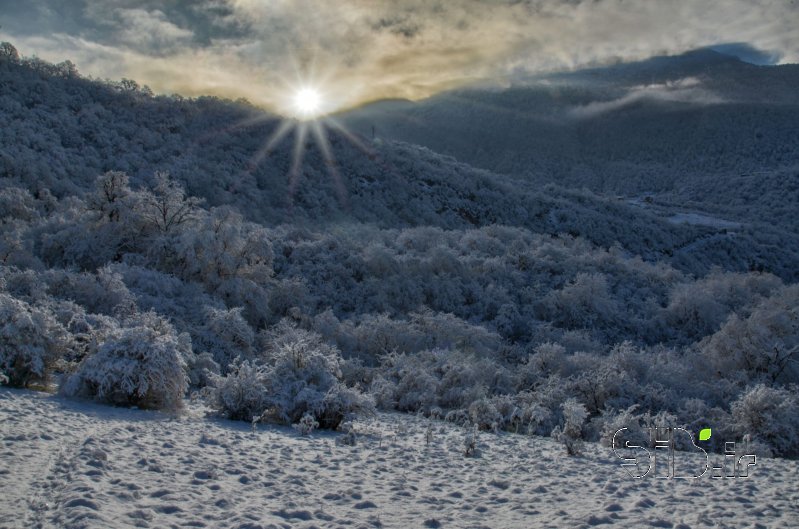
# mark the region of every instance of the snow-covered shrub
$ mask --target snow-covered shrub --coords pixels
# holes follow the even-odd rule
[[[625,391],[626,382],[625,373],[612,363],[612,359],[593,356],[589,354],[575,353],[570,361],[581,370],[578,374],[572,377],[571,382],[572,391],[585,403],[588,410],[591,414],[597,414],[608,405],[616,404]]]
[[[305,413],[299,421],[291,426],[293,427],[297,432],[304,436],[310,435],[314,429],[318,428],[319,424],[311,413]]]
[[[784,288],[757,306],[747,318],[743,319],[733,314],[720,330],[702,342],[701,349],[703,353],[717,372],[727,377],[738,379],[745,383],[757,379],[770,383],[799,383],[799,284]]]
[[[269,322],[274,323],[287,316],[295,309],[304,310],[310,303],[309,289],[303,278],[277,278],[271,282],[267,304],[267,311],[264,313],[269,315]]]
[[[598,432],[599,442],[604,446],[611,446],[615,435],[623,428],[627,428],[624,439],[634,439],[643,446],[647,445],[649,441],[649,437],[643,429],[640,414],[635,413],[638,407],[636,404],[624,410],[606,409],[597,417],[591,421],[592,428]]]
[[[100,268],[96,273],[78,273],[61,270],[50,270],[40,276],[40,280],[47,284],[48,294],[55,298],[71,300],[84,307],[86,312],[116,316],[123,316],[133,314],[136,308],[136,298],[127,288],[121,274],[115,271],[111,266]]]
[[[666,323],[670,326],[679,330],[680,334],[692,340],[697,340],[718,330],[733,310],[740,312],[748,310],[753,304],[769,295],[781,286],[781,281],[771,274],[753,273],[746,274],[724,273],[717,271],[700,280],[690,283],[680,283],[673,288],[669,296],[669,303],[664,312]]]
[[[124,326],[107,338],[97,349],[82,362],[63,388],[66,395],[92,397],[111,404],[155,409],[174,410],[180,408],[188,385],[186,370],[186,357],[191,355],[191,342],[187,334],[178,335],[168,322],[154,313],[145,313],[136,316],[125,322]]]
[[[291,424],[297,421],[307,413],[311,413],[319,422],[321,428],[335,429],[350,413],[372,411],[373,403],[370,398],[341,384],[341,358],[339,350],[323,342],[319,335],[281,323],[273,336],[270,347],[266,354],[267,377],[266,381],[270,406],[266,411],[270,420]]]
[[[321,428],[334,429],[346,418],[356,413],[374,411],[374,401],[357,390],[347,387],[342,383],[340,370],[341,356],[337,349],[323,342],[317,334],[293,327],[286,323],[281,323],[271,335],[269,348],[258,363],[244,362],[233,367],[227,376],[213,378],[212,405],[229,418],[247,420],[257,415],[264,421],[291,424],[298,422],[304,415],[309,414],[318,422]]]
[[[376,369],[372,367],[366,366],[360,358],[350,357],[343,360],[340,366],[342,375],[342,380],[349,386],[355,387],[365,391],[371,384],[375,376]]]
[[[444,416],[444,420],[461,426],[470,424],[471,422],[469,414],[467,410],[458,409],[456,410],[451,410]]]
[[[401,377],[396,384],[394,399],[396,403],[396,409],[400,411],[424,411],[437,404],[436,394],[438,385],[438,380],[420,366],[415,369],[412,368],[400,373]]]
[[[469,407],[469,415],[473,423],[478,429],[485,430],[497,430],[504,426],[502,416],[489,398],[482,398],[472,403]]]
[[[551,424],[553,414],[551,410],[536,401],[535,395],[531,392],[523,392],[515,396],[519,406],[518,415],[519,426],[525,428],[520,432],[530,434],[545,435],[552,430],[553,426]]]
[[[227,279],[237,277],[250,279],[257,284],[264,284],[272,275],[273,251],[265,229],[246,221],[234,208],[225,206],[213,209],[199,219],[196,229],[185,231],[178,240],[176,249],[178,270],[183,278],[199,281],[212,289],[216,288]]]
[[[438,385],[438,381],[424,364],[422,360],[423,354],[412,355],[404,354],[389,354],[384,356],[380,370],[381,376],[373,382],[372,392],[376,394],[381,405],[401,411],[424,411],[436,404],[436,392]]]
[[[479,437],[479,430],[478,425],[475,424],[465,432],[463,443],[464,447],[464,455],[467,457],[472,457],[478,455],[478,450],[477,445]]]
[[[376,405],[378,408],[386,410],[394,410],[397,403],[395,399],[396,383],[386,379],[383,375],[379,374],[374,377],[370,385],[368,392],[375,399]]]
[[[24,387],[34,383],[46,383],[56,362],[70,349],[70,336],[64,327],[50,313],[4,293],[0,293],[0,372],[4,373],[9,385]]]
[[[211,376],[210,404],[227,418],[235,420],[253,421],[259,419],[269,405],[266,386],[267,370],[256,364],[246,360],[231,365],[226,376]]]
[[[523,369],[524,376],[532,380],[540,376],[545,376],[549,374],[562,372],[565,366],[566,360],[566,349],[560,344],[549,342],[545,342],[536,346],[533,354],[529,356],[526,365]]]
[[[203,345],[218,363],[224,372],[233,361],[238,358],[246,359],[252,357],[252,346],[256,335],[242,315],[242,308],[226,309],[218,309],[208,306],[205,311],[205,325],[201,332]]]
[[[201,335],[206,318],[205,309],[209,307],[218,308],[225,307],[222,301],[205,292],[201,284],[183,281],[174,275],[138,265],[127,263],[117,263],[104,268],[120,276],[124,284],[135,298],[136,304],[141,311],[153,310],[161,314],[168,315],[171,321],[180,332],[191,332],[194,346],[201,350],[205,350]]]
[[[613,321],[617,316],[617,304],[610,294],[606,275],[595,273],[579,273],[572,282],[566,285],[560,290],[551,292],[544,301],[541,312],[557,325],[568,328],[592,328],[600,324],[606,324]]]
[[[795,386],[788,388],[775,388],[760,384],[749,388],[731,406],[733,421],[741,436],[747,435],[763,443],[773,451],[774,455],[791,457],[799,454],[799,395],[799,387]]]
[[[512,394],[516,385],[513,373],[498,361],[473,354],[467,354],[456,350],[434,349],[411,354],[393,354],[385,355],[374,379],[372,390],[377,396],[381,406],[402,411],[420,411],[426,414],[436,408],[447,410],[462,409],[466,412],[472,404],[488,396]],[[490,423],[485,423],[483,427],[490,427]],[[504,424],[500,419],[499,428]]]
[[[582,427],[588,415],[588,413],[584,405],[578,402],[576,399],[570,398],[564,402],[561,408],[563,415],[563,424],[556,427],[552,432],[552,437],[563,444],[566,449],[568,455],[580,455],[582,446]]]
[[[490,400],[493,406],[497,411],[500,417],[499,425],[499,429],[514,431],[518,433],[519,429],[522,425],[522,408],[518,405],[522,403],[516,396],[506,395],[494,395]]]
[[[319,419],[322,428],[336,429],[343,421],[361,414],[371,414],[375,412],[375,406],[374,399],[369,395],[362,392],[354,388],[348,387],[339,381],[336,386],[326,393],[323,403],[323,410]]]
[[[70,301],[62,301],[54,300],[46,304],[58,322],[62,324],[71,335],[73,347],[64,358],[65,362],[74,363],[79,362],[88,354],[95,350],[98,344],[104,342],[106,338],[118,329],[118,323],[116,319],[110,316],[88,313],[79,305]]]
[[[687,398],[681,402],[676,412],[680,422],[687,430],[695,435],[702,429],[712,426],[713,434],[710,440],[704,443],[710,450],[720,452],[724,450],[726,441],[742,439],[746,432],[742,432],[733,419],[729,409],[729,402],[736,400],[732,397],[722,403],[724,407],[711,405],[707,402],[698,398]]]
[[[357,444],[358,438],[354,424],[350,421],[346,421],[339,425],[338,430],[344,432],[344,435],[336,438],[336,444],[344,446],[354,446]]]
[[[482,397],[475,400],[468,405],[468,412],[470,420],[474,424],[481,430],[491,430],[495,431],[504,430],[518,431],[523,421],[523,408],[519,406],[520,403],[518,398],[507,395],[496,395],[489,397]]]
[[[335,341],[343,349],[357,353],[367,361],[375,362],[385,355],[392,352],[403,353],[414,353],[428,349],[454,349],[488,355],[500,348],[502,341],[501,336],[482,325],[476,325],[449,314],[432,312],[429,309],[409,314],[407,319],[393,317],[388,314],[365,314],[340,322],[331,314],[324,313],[315,319],[314,326],[326,339]]]
[[[214,359],[213,354],[206,352],[201,352],[186,356],[186,371],[190,386],[197,388],[203,388],[209,386],[214,375],[219,375],[221,371],[219,364]]]

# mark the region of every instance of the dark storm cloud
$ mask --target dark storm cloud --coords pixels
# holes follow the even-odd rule
[[[748,53],[757,60],[796,62],[799,58],[799,11],[796,3],[779,0],[459,0],[347,0],[259,0],[139,1],[35,0],[20,2],[0,0],[0,38],[13,41],[22,52],[55,61],[71,58],[83,72],[100,77],[132,77],[160,91],[245,97],[259,104],[279,109],[292,85],[317,82],[332,106],[344,106],[382,97],[420,98],[448,88],[474,82],[498,81],[541,71],[680,52],[697,47],[744,41],[749,50],[766,50],[766,56]]]

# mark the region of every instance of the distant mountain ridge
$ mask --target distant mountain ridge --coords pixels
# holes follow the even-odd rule
[[[659,193],[676,204],[689,200],[711,210],[723,204],[750,199],[760,202],[769,221],[797,231],[797,224],[790,218],[768,214],[778,204],[799,204],[796,183],[799,178],[799,65],[757,66],[708,48],[676,56],[656,57],[643,61],[543,76],[503,89],[461,89],[413,103],[377,103],[341,115],[342,122],[362,133],[419,144],[472,165],[501,173],[518,175],[538,184],[553,182],[570,187],[585,187],[602,194],[636,196],[642,193]],[[736,187],[725,188],[723,195],[686,195],[685,189],[704,190],[717,180],[753,173],[780,174],[785,180],[753,197],[740,196]],[[738,219],[750,221],[762,219],[756,212],[740,210]]]

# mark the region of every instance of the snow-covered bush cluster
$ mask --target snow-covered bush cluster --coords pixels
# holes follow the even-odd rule
[[[33,383],[47,383],[55,365],[66,353],[69,347],[69,334],[48,310],[38,308],[4,293],[0,293],[0,370],[6,383],[16,386],[27,386]]]
[[[233,370],[225,376],[216,376],[211,385],[211,396],[213,404],[228,418],[244,420],[255,419],[286,424],[301,424],[307,430],[312,421],[322,428],[335,429],[347,418],[357,413],[370,413],[375,408],[371,398],[342,383],[340,365],[342,361],[340,353],[335,347],[324,343],[318,335],[283,322],[267,338],[267,349],[252,363],[246,361],[234,366]]]
[[[795,396],[799,382],[799,289],[789,283],[799,278],[799,237],[777,231],[741,229],[732,236],[716,228],[673,224],[645,210],[587,192],[545,187],[475,169],[418,147],[390,142],[371,145],[368,157],[337,133],[329,134],[348,194],[348,204],[339,203],[336,184],[326,177],[324,157],[309,145],[296,188],[287,183],[292,148],[282,143],[261,164],[248,164],[278,123],[266,118],[245,133],[233,125],[260,112],[243,103],[155,96],[133,85],[88,81],[68,67],[5,54],[0,60],[0,118],[0,245],[0,381],[25,387],[60,379],[62,392],[120,404],[176,410],[188,390],[203,389],[216,411],[232,419],[335,428],[354,413],[368,413],[376,407],[444,418],[471,428],[556,436],[577,451],[580,439],[608,441],[609,431],[626,424],[726,428],[727,439],[748,437],[776,455],[796,455],[799,449]]]

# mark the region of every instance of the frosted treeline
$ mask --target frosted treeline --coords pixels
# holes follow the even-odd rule
[[[375,408],[419,413],[481,428],[564,438],[572,448],[581,439],[605,441],[621,426],[680,425],[694,431],[712,425],[717,442],[749,436],[761,451],[790,457],[799,454],[799,292],[796,241],[744,230],[729,236],[711,228],[670,224],[647,212],[587,192],[545,187],[477,170],[417,147],[390,143],[357,149],[341,135],[330,134],[348,199],[340,200],[319,153],[309,146],[294,194],[287,183],[290,142],[256,164],[249,163],[276,124],[272,118],[244,130],[235,123],[259,115],[244,103],[153,96],[132,82],[102,83],[81,78],[71,67],[20,58],[5,46],[0,51],[0,110],[5,124],[0,145],[0,371],[6,384],[31,387],[59,384],[61,392],[116,404],[173,410],[194,393],[228,418],[334,428]]]

